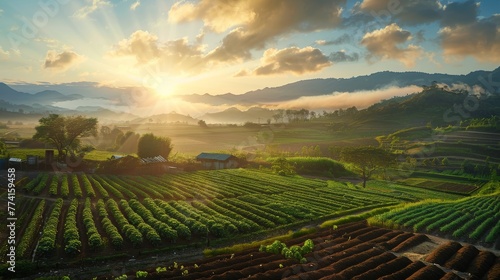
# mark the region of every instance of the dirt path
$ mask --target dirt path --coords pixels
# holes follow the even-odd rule
[[[59,218],[59,221],[57,230],[56,245],[56,256],[61,256],[62,259],[65,255],[64,246],[65,248],[64,235],[64,229],[66,217],[68,210],[69,206],[67,203],[63,203],[61,211]]]
[[[87,256],[88,250],[88,237],[86,233],[86,229],[83,222],[83,211],[85,202],[84,200],[80,200],[78,206],[77,215],[76,217],[77,225],[79,232],[80,239],[82,243],[81,254],[83,256]]]

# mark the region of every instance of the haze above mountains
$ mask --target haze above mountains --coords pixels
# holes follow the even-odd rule
[[[187,107],[200,107],[193,114],[196,118],[189,116],[191,112],[174,113],[175,108],[164,107],[165,111],[151,115],[138,112],[154,112],[147,108],[158,103],[154,94],[138,88],[115,88],[103,86],[90,82],[81,82],[65,84],[10,84],[0,83],[0,119],[13,118],[25,119],[36,118],[46,113],[81,114],[97,117],[104,121],[173,122],[196,123],[197,119],[203,119],[208,122],[239,123],[261,119],[266,120],[273,115],[272,109],[298,109],[302,106],[310,110],[320,110],[355,106],[368,107],[376,102],[396,96],[403,96],[421,91],[421,86],[428,86],[434,83],[445,84],[452,88],[459,88],[471,91],[484,91],[491,87],[487,82],[500,81],[500,67],[492,71],[475,71],[465,75],[433,74],[417,72],[378,72],[370,75],[339,79],[335,78],[304,80],[277,87],[259,89],[239,95],[228,93],[219,95],[201,94],[180,95],[163,98],[163,102],[176,100]]]

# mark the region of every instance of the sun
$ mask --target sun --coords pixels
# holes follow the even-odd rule
[[[157,78],[152,81],[152,83],[146,85],[151,88],[156,95],[161,98],[164,97],[168,97],[176,94],[176,90],[178,86],[179,82],[179,80],[174,78],[167,78],[163,77],[161,78]]]

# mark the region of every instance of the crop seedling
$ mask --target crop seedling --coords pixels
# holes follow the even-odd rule
[[[274,241],[271,245],[262,245],[258,251],[284,255],[283,256],[288,259],[295,259],[302,263],[307,263],[307,259],[302,256],[313,251],[314,247],[314,243],[311,239],[307,239],[302,246],[295,245],[288,248],[285,244],[278,240]]]
[[[157,267],[156,270],[157,273],[166,272],[167,270],[167,268],[165,267]]]
[[[146,271],[137,271],[136,273],[136,277],[139,278],[146,278],[148,276],[148,272]]]

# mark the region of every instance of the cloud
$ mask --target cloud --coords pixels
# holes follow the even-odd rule
[[[359,55],[358,53],[354,53],[351,55],[349,55],[343,50],[329,54],[329,60],[333,62],[351,62],[358,61],[359,59]]]
[[[360,43],[365,46],[369,52],[367,57],[370,62],[373,58],[384,59],[394,59],[403,63],[406,67],[410,67],[414,66],[416,59],[420,57],[423,52],[421,48],[411,44],[406,47],[398,47],[398,45],[408,42],[411,38],[411,33],[400,28],[396,23],[389,25],[384,28],[365,34]]]
[[[267,106],[272,108],[295,109],[299,109],[303,108],[311,110],[333,110],[343,108],[347,108],[355,106],[359,109],[368,107],[382,100],[391,98],[395,96],[403,96],[421,91],[421,88],[417,86],[409,86],[407,87],[391,87],[369,91],[347,92],[335,92],[330,95],[315,96],[301,97],[294,100],[282,102],[279,104],[274,104]]]
[[[192,44],[191,46],[186,38],[176,40],[168,41],[164,43],[159,42],[158,37],[146,31],[139,30],[130,35],[130,37],[119,42],[112,50],[108,52],[108,55],[115,58],[126,57],[134,57],[137,66],[145,66],[155,64],[157,71],[164,72],[174,72],[178,73],[185,72],[196,72],[202,69],[207,65],[203,55],[203,46],[199,44]]]
[[[68,69],[71,67],[80,63],[84,60],[84,57],[72,51],[65,51],[58,53],[54,50],[49,50],[46,55],[45,61],[42,67],[46,69],[51,69],[63,71]]]
[[[176,2],[169,11],[169,21],[174,22],[185,22],[197,20],[202,20],[206,28],[215,32],[223,32],[230,30],[228,34],[222,39],[222,44],[207,55],[209,59],[215,61],[237,61],[251,59],[250,51],[255,49],[259,50],[264,49],[269,41],[275,39],[279,36],[295,32],[307,32],[335,27],[339,25],[342,8],[347,0],[322,0],[312,1],[292,0],[254,1],[236,0],[232,1],[220,0],[201,0],[195,4],[188,2]]]
[[[486,92],[484,88],[479,85],[473,85],[472,87],[466,84],[462,83],[454,83],[450,85],[449,85],[445,83],[438,83],[437,86],[446,88],[451,91],[454,91],[458,90],[462,91],[464,90],[474,95],[478,96],[482,95]]]
[[[9,58],[10,56],[10,52],[8,51],[3,50],[3,49],[0,45],[0,60],[5,60]]]
[[[500,62],[500,15],[495,15],[495,16],[468,24],[464,25],[459,25],[451,27],[445,27],[439,31],[439,36],[444,55],[447,59],[454,58],[462,59],[467,56],[471,56],[479,61],[484,62],[496,63]]]
[[[244,69],[241,70],[234,75],[232,76],[235,77],[242,77],[247,76],[251,74],[248,70]]]
[[[174,3],[168,13],[169,21],[176,23],[188,22],[201,19],[209,30],[220,33],[225,31],[231,27],[237,25],[250,23],[255,15],[252,10],[250,1],[243,1],[235,0],[228,4],[224,3],[224,1],[212,0],[203,0],[195,4],[188,2],[181,1]]]
[[[91,2],[91,4],[84,6],[75,12],[73,16],[81,19],[85,18],[92,13],[98,9],[98,8],[111,5],[112,4],[108,1],[104,0],[89,0],[86,2]]]
[[[141,64],[146,63],[158,58],[160,55],[160,49],[158,41],[158,37],[146,31],[139,30],[130,35],[129,39],[125,39],[119,42],[117,46],[111,51],[108,53],[112,56],[118,57],[121,56],[131,56],[135,57],[136,61]]]
[[[372,16],[371,20],[377,19],[390,20],[390,18],[398,20],[398,23],[405,25],[416,25],[434,22],[440,18],[443,7],[439,0],[407,0],[403,1],[385,0],[366,0],[356,5],[353,9],[355,13],[363,13]]]
[[[267,75],[291,73],[297,75],[320,71],[322,69],[331,65],[331,63],[328,58],[318,49],[310,47],[306,47],[301,49],[297,47],[292,47],[279,50],[272,48],[265,51],[260,63],[263,64],[252,72],[256,75]]]
[[[316,41],[316,44],[324,46],[327,45],[337,45],[347,43],[351,41],[351,37],[347,34],[343,34],[343,35],[333,40],[328,41],[324,40],[320,40]]]
[[[137,9],[141,4],[141,2],[139,1],[134,2],[130,7],[130,10],[134,10],[133,11]]]
[[[454,27],[458,25],[464,25],[474,23],[476,19],[478,12],[478,8],[479,4],[472,0],[470,0],[463,2],[453,2],[445,6],[442,16],[441,21],[441,25],[444,26]]]

